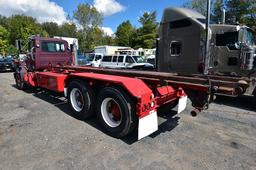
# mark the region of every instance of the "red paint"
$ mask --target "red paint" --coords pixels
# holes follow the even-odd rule
[[[148,115],[150,111],[154,109],[155,107],[149,109],[145,109],[145,105],[148,106],[154,100],[151,100],[152,90],[140,79],[127,77],[121,76],[110,75],[93,73],[81,72],[77,73],[72,73],[71,72],[70,77],[77,78],[83,78],[89,80],[101,81],[102,82],[106,84],[109,83],[121,85],[123,87],[134,97],[138,99],[137,108],[137,114],[141,117]]]
[[[32,57],[27,58],[25,62],[29,70],[41,70],[49,68],[50,65],[54,66],[59,65],[66,65],[71,63],[71,55],[69,50],[68,49],[68,43],[64,40],[53,38],[47,38],[35,36],[31,38],[30,39],[31,44],[33,44],[33,48],[32,53],[31,51],[29,55]],[[47,52],[43,51],[42,47],[43,45],[42,44],[46,42],[48,42],[59,43],[64,44],[65,51],[53,52]]]
[[[170,86],[164,86],[155,88],[155,95],[153,99],[152,96],[153,93],[149,86],[140,79],[121,76],[109,75],[93,73],[82,72],[74,73],[73,72],[69,74],[59,73],[49,71],[47,72],[34,72],[36,73],[31,72],[27,73],[26,80],[30,85],[41,87],[58,92],[63,92],[66,85],[65,83],[67,79],[83,79],[89,82],[94,81],[90,84],[104,83],[106,85],[114,84],[122,86],[125,89],[134,97],[137,98],[137,106],[136,104],[137,115],[141,118],[148,115],[150,111],[154,110],[158,107],[171,101],[178,100],[181,96],[185,95],[184,91],[180,88],[176,90]],[[114,107],[114,113],[118,113]],[[155,104],[152,108],[152,101]],[[67,72],[66,70],[62,72]]]
[[[51,90],[59,92],[64,92],[65,83],[64,83],[67,77],[67,75],[59,73],[47,72],[36,72],[35,74],[37,85],[37,86],[45,88]]]
[[[158,87],[157,90],[158,93],[163,96],[164,95],[171,93],[174,93],[176,91],[170,86],[161,86],[163,87]]]
[[[110,111],[113,115],[115,120],[117,121],[121,120],[121,111],[119,107],[115,102],[111,102],[110,109]]]
[[[163,87],[158,87],[157,89],[157,93],[158,95],[156,97],[156,101],[157,107],[158,107],[169,102],[176,100],[180,99],[179,98],[178,94],[180,93],[179,90],[176,90],[170,86],[161,86]]]

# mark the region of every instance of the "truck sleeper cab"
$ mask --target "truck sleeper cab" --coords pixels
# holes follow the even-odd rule
[[[205,56],[205,45],[206,31],[205,16],[193,10],[184,8],[167,8],[164,12],[160,25],[157,61],[157,70],[164,72],[176,72],[184,74],[194,74],[203,73],[205,68],[204,60]],[[256,59],[254,55],[255,51],[255,44],[252,30],[248,27],[243,25],[213,24],[210,24],[209,36],[210,40],[209,55],[209,75],[227,76],[236,77],[246,77],[251,79],[250,84],[250,88],[247,88],[246,94],[252,95],[256,96],[256,75],[255,71],[256,65]]]
[[[159,40],[158,47],[159,54],[157,58],[158,64],[158,71],[189,73],[197,74],[198,73],[203,73],[204,68],[205,48],[205,17],[199,13],[190,9],[180,8],[167,8],[164,12],[160,26]],[[210,24],[209,39],[210,37],[210,73],[213,74],[226,75],[247,76],[253,68],[255,48],[253,33],[249,27],[242,25],[214,24]]]

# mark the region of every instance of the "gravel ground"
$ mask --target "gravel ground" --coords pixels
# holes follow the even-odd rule
[[[20,91],[15,88],[12,73],[0,73],[0,81],[0,169],[8,170],[9,169],[51,169],[53,170],[64,169],[143,169],[147,170],[154,169],[189,169],[193,170],[206,169],[228,169],[232,170],[237,169],[256,169],[256,110],[250,97],[235,98],[221,97],[217,98],[216,102],[212,104],[208,110],[201,113],[196,117],[191,117],[189,113],[192,109],[189,105],[183,113],[176,115],[172,112],[161,114],[159,130],[150,136],[136,142],[136,134],[134,133],[127,137],[122,139],[116,139],[109,136],[102,132],[95,118],[85,121],[78,120],[69,115],[70,112],[64,98],[51,93],[38,90],[25,91]]]

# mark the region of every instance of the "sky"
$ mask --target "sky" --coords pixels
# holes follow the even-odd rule
[[[74,11],[76,10],[78,4],[83,3],[88,3],[94,6],[99,11],[103,14],[104,18],[102,26],[102,29],[109,35],[113,34],[116,30],[117,26],[123,22],[129,19],[133,26],[138,27],[141,25],[138,21],[139,17],[145,12],[151,12],[155,10],[157,11],[157,18],[158,22],[160,22],[163,11],[166,7],[179,7],[189,0],[0,0],[0,15],[9,16],[16,14],[22,14],[26,15],[31,16],[37,19],[40,23],[48,21],[52,21],[60,24],[66,21],[67,14],[68,15],[72,16]]]

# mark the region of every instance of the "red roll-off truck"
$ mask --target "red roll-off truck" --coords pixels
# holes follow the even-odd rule
[[[203,109],[207,108],[213,93],[238,93],[242,92],[246,85],[237,83],[239,81],[222,78],[220,81],[213,77],[211,83],[209,77],[197,77],[183,76],[176,74],[145,71],[117,70],[111,69],[73,66],[73,57],[67,42],[63,40],[55,38],[45,38],[37,36],[31,36],[28,43],[29,51],[25,60],[21,62],[17,62],[17,67],[14,76],[17,88],[22,90],[26,87],[40,87],[60,93],[64,93],[72,112],[78,118],[86,119],[95,114],[96,114],[102,127],[109,135],[119,138],[128,134],[138,127],[138,140],[154,132],[158,129],[157,114],[157,109],[164,105],[174,106],[178,104],[178,113],[185,109],[187,100],[187,94],[196,110],[193,111],[194,114]]]

